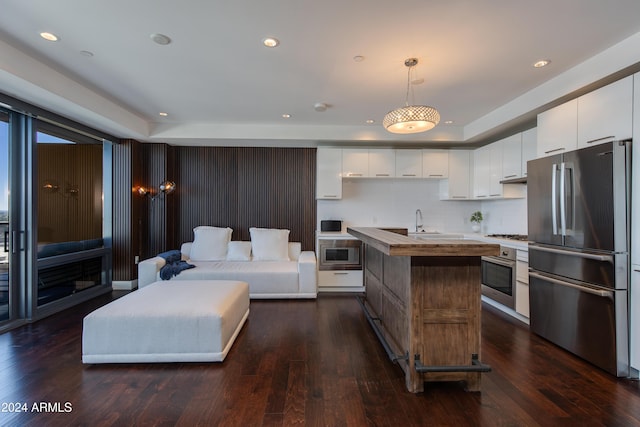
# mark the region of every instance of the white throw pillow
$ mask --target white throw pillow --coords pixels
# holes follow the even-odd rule
[[[247,241],[230,241],[228,247],[227,260],[232,261],[251,261],[251,242]]]
[[[288,240],[290,231],[283,229],[250,228],[252,252],[254,260],[277,261],[289,261]]]
[[[190,259],[197,261],[214,261],[225,260],[227,256],[228,245],[231,239],[232,232],[232,228],[223,228],[207,226],[199,226],[194,229],[194,241],[191,248]]]

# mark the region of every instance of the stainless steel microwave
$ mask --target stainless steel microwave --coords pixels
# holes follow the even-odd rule
[[[318,244],[319,248],[319,270],[362,270],[362,243],[360,240],[344,239],[320,239]]]

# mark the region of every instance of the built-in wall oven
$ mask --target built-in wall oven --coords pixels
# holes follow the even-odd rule
[[[499,255],[481,257],[482,285],[482,294],[510,308],[515,309],[516,277],[516,249],[507,247],[501,246]]]
[[[342,270],[362,270],[362,242],[359,240],[343,239],[319,239],[318,243],[319,259],[319,271]]]

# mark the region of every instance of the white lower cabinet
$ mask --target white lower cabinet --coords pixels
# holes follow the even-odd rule
[[[528,264],[528,251],[521,250],[517,250],[516,267],[516,288],[515,307],[515,311],[525,317],[529,318],[529,287]]]
[[[318,291],[334,291],[342,289],[348,291],[352,291],[356,288],[361,288],[363,285],[363,270],[349,270],[347,271],[318,271]],[[349,289],[343,289],[344,288],[351,288]],[[332,289],[334,288],[340,288],[338,289]]]

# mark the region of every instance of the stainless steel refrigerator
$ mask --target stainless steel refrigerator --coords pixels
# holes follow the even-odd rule
[[[623,377],[631,376],[629,364],[628,293],[629,286],[630,210],[630,140],[606,143],[528,162],[528,224],[529,244],[530,330],[611,373]]]

